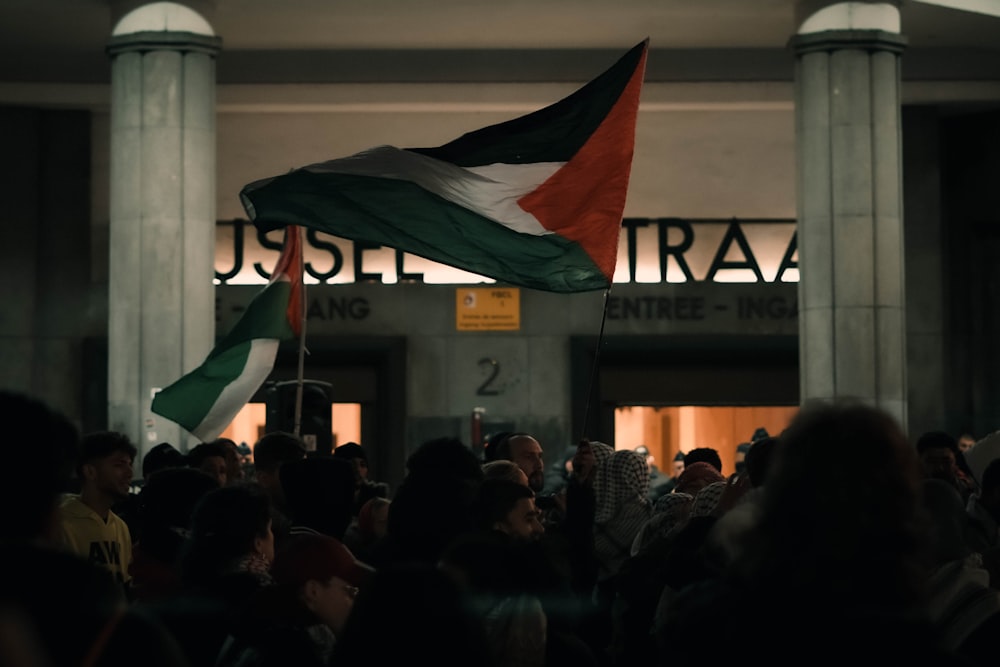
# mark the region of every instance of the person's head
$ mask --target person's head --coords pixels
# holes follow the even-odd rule
[[[511,433],[496,444],[496,459],[503,459],[512,461],[517,464],[528,477],[529,485],[536,493],[541,491],[544,485],[544,464],[542,447],[536,439],[527,433]]]
[[[679,450],[673,459],[672,466],[673,477],[677,479],[684,470],[685,466],[685,454]]]
[[[355,598],[374,570],[369,566],[357,560],[344,544],[331,536],[307,534],[292,537],[278,550],[271,568],[271,573],[276,585],[286,590],[293,595],[318,619],[336,634],[342,633],[344,625],[353,608]]]
[[[186,465],[185,456],[171,444],[167,442],[161,442],[144,455],[142,459],[142,472],[144,480],[148,480],[152,474],[164,469],[184,467]]]
[[[914,448],[909,445],[899,423],[887,412],[856,401],[806,404],[781,434],[768,475],[759,520],[739,566],[748,568],[747,577],[766,587],[778,586],[787,591],[820,590],[831,605],[856,604],[858,594],[880,605],[913,604],[925,573],[922,569],[918,517],[920,471]],[[846,449],[865,452],[862,466],[851,456],[833,456],[829,453]],[[849,554],[864,554],[863,558],[845,556]]]
[[[228,485],[240,482],[245,479],[245,473],[240,448],[233,439],[225,438],[217,438],[211,443],[221,446],[224,452],[226,465],[226,477]]]
[[[0,417],[7,425],[22,424],[26,429],[22,438],[8,438],[4,452],[4,463],[12,473],[0,488],[0,500],[5,507],[16,508],[6,519],[4,533],[12,540],[50,539],[54,534],[55,510],[60,493],[68,489],[75,464],[79,455],[80,437],[76,428],[65,416],[38,399],[14,392],[0,390]]]
[[[407,475],[427,479],[431,478],[455,480],[460,479],[478,482],[483,478],[482,463],[469,447],[460,440],[452,437],[441,437],[422,442],[409,456],[406,461]]]
[[[193,448],[188,454],[187,459],[189,467],[197,469],[209,475],[218,481],[219,486],[227,486],[228,476],[227,454],[224,446],[216,442],[202,443]]]
[[[99,431],[85,434],[82,439],[80,453],[76,471],[81,484],[81,492],[96,498],[100,497],[107,501],[115,501],[123,499],[129,495],[133,478],[133,462],[138,450],[126,434],[113,431]]]
[[[527,475],[524,472],[517,464],[512,461],[504,460],[495,460],[483,464],[483,471],[485,479],[501,478],[521,484],[527,487],[529,486]]]
[[[361,445],[353,442],[349,442],[338,446],[334,450],[332,455],[336,458],[342,458],[349,461],[352,465],[359,482],[359,484],[367,480],[369,476],[369,467],[367,455]]]
[[[646,504],[650,482],[649,470],[644,457],[632,450],[617,450],[602,464],[595,488],[595,522],[603,524],[614,520],[621,508],[634,503]]]
[[[306,449],[301,439],[290,433],[279,431],[274,431],[263,436],[256,442],[252,450],[254,473],[257,483],[268,491],[275,503],[281,506],[283,501],[278,473],[281,466],[286,462],[304,459],[306,455]]]
[[[923,471],[924,477],[930,479],[941,479],[954,482],[957,472],[958,445],[954,437],[942,431],[930,431],[922,434],[916,443],[916,449]]]
[[[957,445],[960,452],[965,453],[975,445],[977,441],[975,437],[971,432],[963,430],[957,438]]]
[[[364,540],[370,543],[384,538],[387,533],[388,517],[391,500],[385,497],[373,497],[365,502],[361,507],[358,516],[358,526],[359,532]]]
[[[188,582],[194,584],[210,584],[216,581],[219,575],[226,573],[242,558],[255,555],[270,563],[274,557],[274,540],[270,498],[260,487],[253,485],[238,485],[216,489],[204,495],[195,506],[191,523],[191,534],[182,562],[182,576]]]
[[[723,475],[711,464],[703,461],[686,464],[684,470],[680,475],[677,480],[674,491],[681,493],[686,493],[694,496],[704,487],[724,479]]]
[[[535,496],[533,491],[525,485],[505,479],[486,479],[481,484],[473,508],[476,524],[479,528],[497,530],[519,540],[531,541],[539,538],[545,532],[540,520],[542,515],[535,505]]]
[[[691,450],[684,455],[684,465],[686,467],[698,462],[704,462],[713,466],[718,472],[722,473],[722,462],[717,450],[707,447],[699,447]]]
[[[646,457],[646,461],[648,466],[652,469],[655,464],[655,458],[650,451],[647,446],[643,445],[638,445],[634,451],[642,456]]]

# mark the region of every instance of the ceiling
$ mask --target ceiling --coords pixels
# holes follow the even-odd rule
[[[787,78],[791,73],[787,45],[795,25],[796,0],[340,0],[192,0],[188,3],[209,20],[224,45],[219,60],[219,83],[303,80],[443,80],[589,76],[594,71],[589,61],[606,65],[610,53],[621,53],[648,36],[650,40],[649,78]],[[137,0],[3,0],[0,4],[0,81],[107,83],[111,71],[104,50],[114,21]],[[940,66],[948,61],[973,65],[973,71],[1000,73],[1000,17],[962,11],[909,0],[902,5],[902,24],[911,52]],[[1000,0],[965,0],[999,4]]]

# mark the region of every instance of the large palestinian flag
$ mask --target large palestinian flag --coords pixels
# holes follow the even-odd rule
[[[474,131],[438,148],[375,147],[352,156],[319,163],[246,185],[240,194],[245,209],[258,228],[265,231],[297,224],[348,239],[388,246],[513,285],[558,292],[575,292],[609,288],[613,277],[634,145],[635,127],[648,46],[647,39],[628,52],[608,70],[565,99],[525,116]]]

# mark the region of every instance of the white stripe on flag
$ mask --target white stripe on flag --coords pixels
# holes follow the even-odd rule
[[[315,173],[329,173],[352,174],[409,181],[451,202],[475,212],[515,231],[533,235],[552,234],[536,218],[522,209],[517,202],[521,197],[537,188],[566,163],[558,162],[519,164],[496,164],[465,168],[410,151],[390,146],[378,146],[350,156],[308,166],[305,170]]]
[[[217,438],[232,421],[241,409],[247,404],[270,373],[273,368],[279,344],[277,339],[253,339],[251,343],[243,371],[221,391],[214,404],[200,424],[190,431],[203,442]]]

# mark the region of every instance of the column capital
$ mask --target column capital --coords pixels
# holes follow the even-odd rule
[[[128,34],[113,36],[109,41],[106,47],[106,52],[113,58],[121,53],[132,52],[145,52],[159,50],[170,50],[182,52],[201,52],[213,56],[221,50],[222,41],[220,37],[189,32],[157,31],[141,31]]]
[[[849,49],[872,51],[885,51],[901,54],[906,48],[908,41],[906,37],[898,33],[879,30],[827,30],[819,32],[795,35],[790,39],[789,44],[794,50],[797,55],[824,51],[828,52]]]

